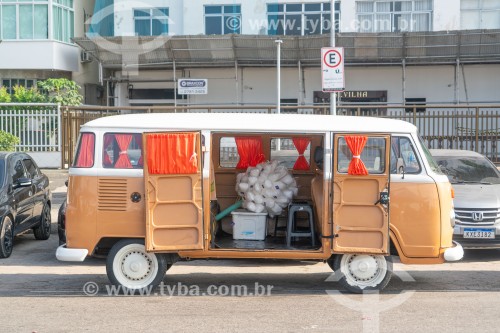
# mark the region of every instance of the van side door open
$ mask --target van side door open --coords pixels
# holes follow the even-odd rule
[[[334,235],[333,248],[334,252],[343,253],[389,254],[389,215],[390,135],[336,134],[334,138],[333,193],[333,221]]]
[[[201,132],[164,132],[160,133],[143,133],[144,165],[144,173],[146,204],[146,251],[170,251],[203,249],[202,171],[201,156]]]

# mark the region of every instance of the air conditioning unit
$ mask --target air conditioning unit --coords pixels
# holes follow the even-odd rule
[[[81,63],[88,63],[92,61],[92,58],[90,52],[82,51],[81,53],[81,57],[80,59]]]

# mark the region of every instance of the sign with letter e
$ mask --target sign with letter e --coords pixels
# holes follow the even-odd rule
[[[341,47],[326,47],[321,49],[322,73],[322,92],[333,92],[342,91],[345,89],[344,74],[344,49]]]
[[[206,79],[192,79],[182,78],[178,80],[178,82],[177,93],[181,95],[196,94],[207,94],[208,92],[208,80]]]

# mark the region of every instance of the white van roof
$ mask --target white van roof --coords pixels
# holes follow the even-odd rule
[[[397,120],[372,117],[339,116],[323,115],[293,114],[231,113],[150,113],[148,114],[131,114],[103,117],[88,122],[82,126],[82,131],[88,131],[97,128],[112,131],[122,132],[140,129],[145,131],[179,130],[184,131],[193,130],[233,131],[246,132],[258,131],[273,132],[298,132],[307,133],[332,131],[337,132],[361,132],[384,133],[411,133],[416,132],[416,127],[408,122]]]

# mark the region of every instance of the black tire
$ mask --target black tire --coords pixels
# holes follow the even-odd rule
[[[106,269],[108,277],[111,283],[116,286],[120,286],[128,291],[132,291],[144,289],[151,290],[157,287],[163,279],[168,268],[166,257],[164,255],[146,252],[143,239],[125,239],[117,242],[111,249],[107,257],[106,264]]]
[[[344,288],[353,293],[362,293],[369,290],[383,290],[388,284],[392,276],[393,269],[392,256],[353,254],[339,254],[334,256],[333,261],[333,271],[340,275],[339,283]]]
[[[45,240],[49,239],[51,232],[51,211],[50,206],[46,203],[43,208],[40,218],[40,221],[38,226],[34,228],[33,229],[34,236],[36,240]]]
[[[2,222],[0,229],[0,258],[9,258],[12,253],[13,248],[14,232],[14,228],[11,220],[9,217],[5,217]]]

